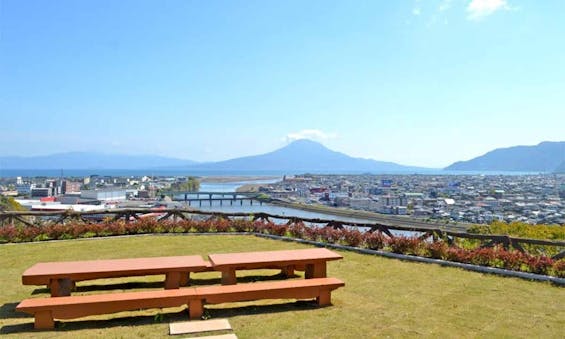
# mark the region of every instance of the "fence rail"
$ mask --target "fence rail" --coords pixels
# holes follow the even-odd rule
[[[370,232],[379,231],[391,238],[395,237],[392,231],[413,232],[418,232],[421,239],[443,239],[450,243],[454,242],[456,238],[478,240],[482,242],[481,247],[491,247],[500,245],[507,249],[511,247],[522,252],[526,252],[524,245],[547,246],[558,248],[560,252],[551,258],[556,259],[565,258],[565,241],[561,241],[513,237],[505,235],[477,234],[454,231],[432,225],[428,227],[410,227],[381,222],[375,223],[365,223],[337,220],[298,217],[265,213],[228,213],[196,210],[192,209],[159,209],[134,208],[130,209],[111,209],[92,211],[0,211],[0,225],[12,224],[16,221],[31,227],[38,227],[45,223],[64,223],[68,221],[80,221],[91,223],[110,219],[115,221],[123,219],[126,223],[133,222],[145,215],[154,215],[158,220],[175,219],[190,219],[196,215],[227,219],[234,218],[246,218],[254,220],[271,221],[271,219],[287,220],[288,225],[299,223],[310,223],[323,225],[338,229],[346,227],[365,228]],[[40,219],[45,217],[57,219],[46,220]]]

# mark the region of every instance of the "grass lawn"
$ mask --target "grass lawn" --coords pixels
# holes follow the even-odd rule
[[[338,277],[347,284],[332,293],[333,306],[318,309],[310,302],[288,300],[266,301],[213,305],[207,306],[206,316],[210,318],[228,318],[238,338],[314,338],[419,337],[488,337],[563,338],[565,334],[565,289],[545,283],[526,281],[514,278],[505,278],[434,265],[408,262],[348,252],[340,252],[345,259],[328,263],[328,276]],[[21,284],[21,274],[28,267],[40,261],[85,260],[97,259],[202,254],[308,248],[304,245],[248,236],[206,236],[190,235],[186,236],[144,236],[0,245],[0,333],[7,337],[130,338],[147,338],[168,337],[168,322],[187,320],[186,308],[127,312],[62,321],[55,331],[33,331],[33,317],[14,311],[18,302],[26,298],[48,296],[48,291],[40,286],[25,286]],[[153,276],[79,282],[75,294],[111,293],[127,289],[160,288],[163,276]],[[192,274],[195,284],[219,284],[219,272]],[[251,280],[277,274],[274,270],[243,272],[244,279]]]

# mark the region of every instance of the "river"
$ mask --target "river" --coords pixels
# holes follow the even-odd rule
[[[313,212],[297,209],[273,205],[266,203],[261,204],[257,201],[253,201],[253,205],[248,201],[243,201],[242,204],[238,201],[231,205],[225,200],[221,205],[219,201],[213,201],[211,207],[208,201],[203,201],[201,206],[192,206],[204,211],[211,211],[229,213],[243,212],[244,213],[256,213],[260,212],[277,215],[304,218],[333,220],[337,220],[349,222],[366,223],[373,223],[373,221],[366,219],[346,217],[323,213]],[[199,192],[235,192],[238,187],[247,184],[264,184],[273,183],[281,179],[268,180],[246,181],[222,183],[201,183]]]

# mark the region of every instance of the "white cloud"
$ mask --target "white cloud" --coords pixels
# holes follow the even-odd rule
[[[450,8],[452,4],[451,3],[452,0],[442,0],[438,7],[438,11],[442,12],[446,11]]]
[[[414,16],[419,16],[421,15],[421,11],[420,0],[415,0],[413,3],[411,14]]]
[[[500,10],[510,10],[510,6],[508,4],[506,0],[472,0],[467,7],[466,10],[468,14],[468,20],[480,20],[485,17],[490,15]]]
[[[320,130],[314,129],[305,129],[300,131],[287,134],[283,141],[290,142],[301,139],[308,139],[320,141],[334,139],[338,136],[334,133],[327,133]]]

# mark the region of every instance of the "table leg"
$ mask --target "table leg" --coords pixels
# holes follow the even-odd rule
[[[286,277],[293,277],[294,275],[294,270],[295,270],[293,265],[289,265],[291,266],[282,267],[281,270],[281,274]]]
[[[170,272],[166,273],[165,284],[165,289],[178,289],[180,286],[181,276],[181,272],[175,272]]]
[[[233,285],[237,283],[235,270],[233,269],[222,270],[222,285]]]
[[[326,264],[327,263],[323,262],[321,263],[307,264],[306,267],[305,273],[305,277],[306,279],[315,278],[321,278],[326,277]]]
[[[187,286],[189,285],[190,277],[190,272],[181,272],[180,275],[180,280],[179,285],[182,286]]]
[[[199,319],[202,317],[203,313],[203,301],[200,299],[196,299],[194,300],[190,300],[189,303],[189,318],[192,320]]]
[[[63,278],[61,279],[51,279],[49,285],[52,297],[66,296],[70,296],[71,295],[71,291],[74,287],[74,282],[67,278]]]

